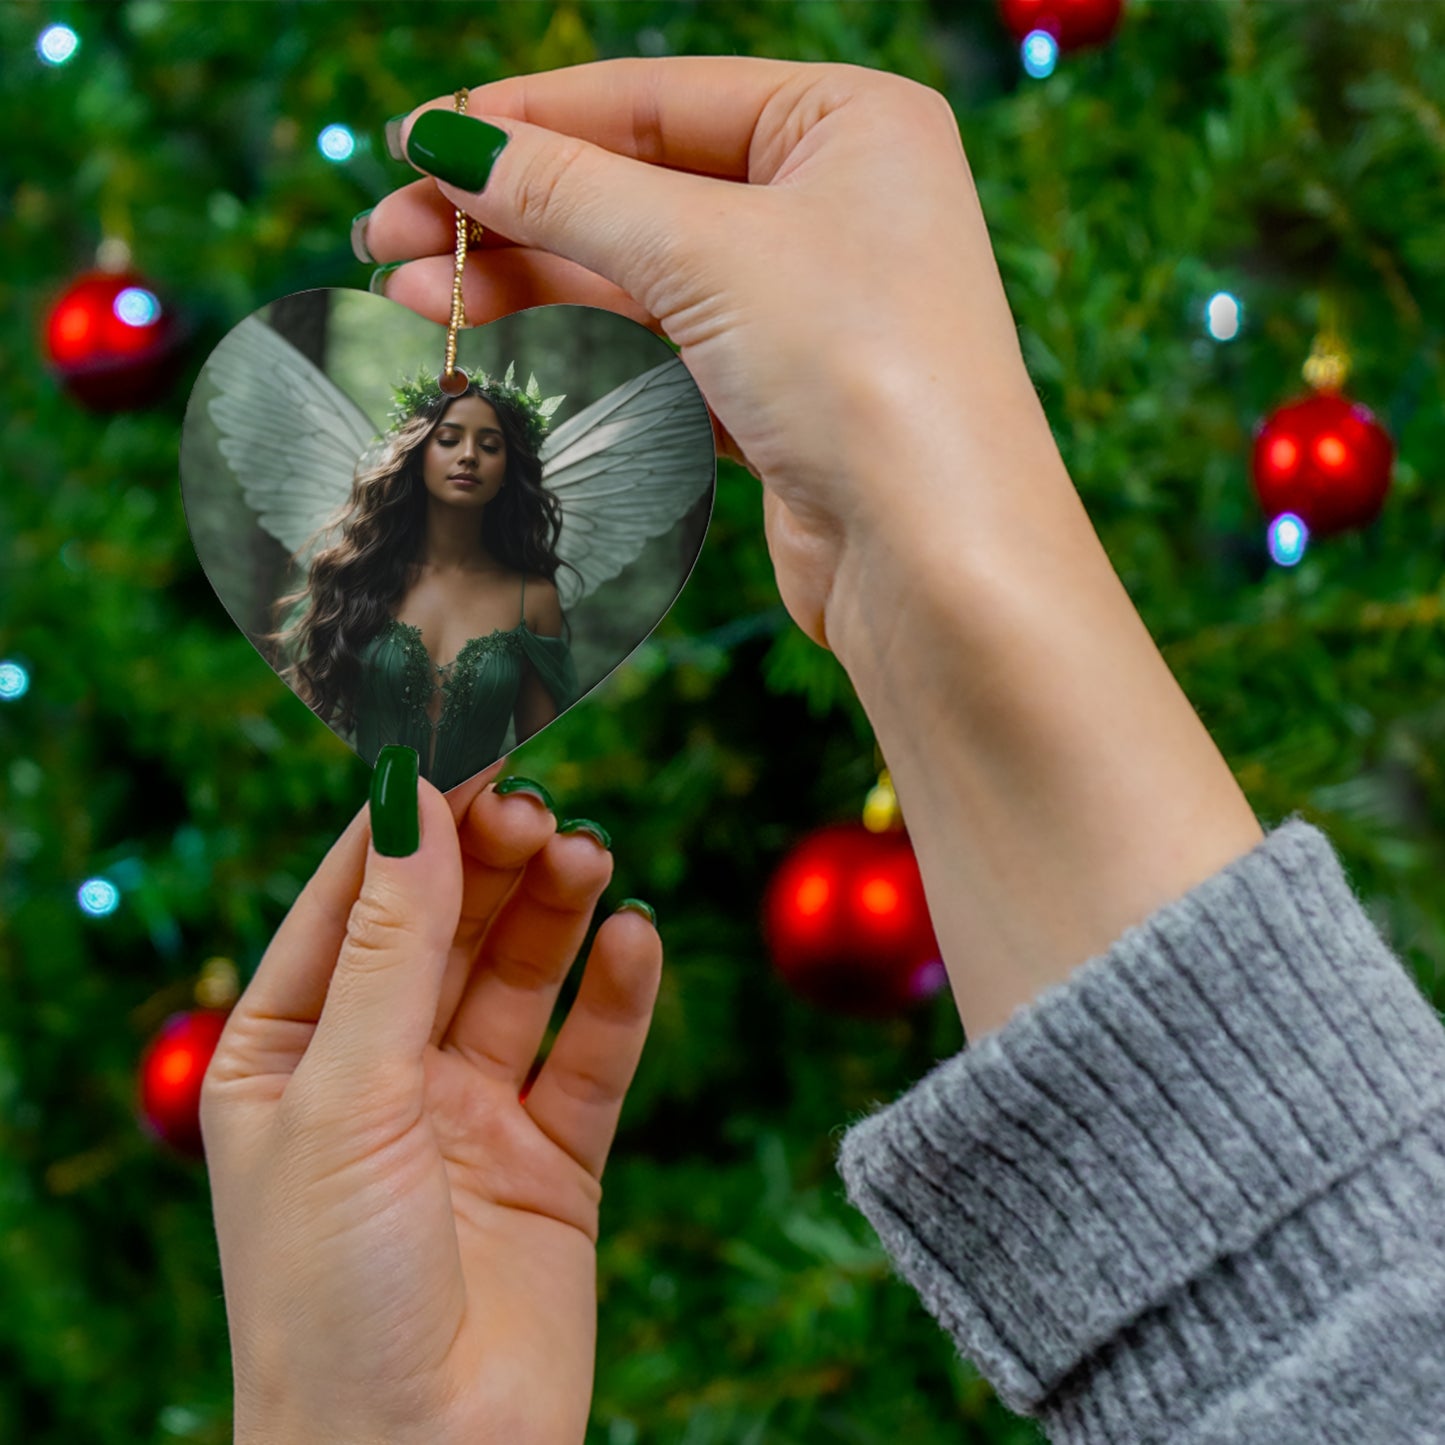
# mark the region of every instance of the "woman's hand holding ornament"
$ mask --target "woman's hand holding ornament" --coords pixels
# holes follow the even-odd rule
[[[238,1445],[578,1445],[589,1415],[596,1339],[596,1245],[602,1172],[649,1024],[661,972],[661,943],[649,917],[621,910],[599,928],[573,1005],[530,1091],[525,1088],[562,984],[613,870],[610,850],[587,830],[561,832],[547,803],[488,788],[501,763],[444,796],[417,775],[412,759],[379,759],[371,816],[361,810],[293,905],[227,1024],[206,1076],[200,1110],[230,1329]]]
[[[464,178],[467,188],[425,178],[381,200],[364,224],[364,245],[377,260],[415,258],[386,275],[386,296],[439,321],[450,313],[454,205],[481,221],[488,239],[469,253],[463,286],[468,319],[477,324],[538,303],[571,302],[610,308],[663,332],[675,343],[717,418],[723,449],[764,481],[768,536],[784,601],[803,629],[846,659],[848,643],[865,632],[855,589],[834,582],[904,546],[937,511],[984,505],[1001,451],[1036,469],[1044,458],[1061,471],[1050,432],[1025,368],[953,114],[939,93],[906,79],[857,67],[707,57],[657,61],[618,60],[507,80],[472,89],[465,117],[441,98],[390,129],[398,151]],[[953,417],[951,468],[922,468],[911,454],[944,417]],[[977,476],[977,497],[961,498],[959,477]],[[894,476],[887,489],[873,483],[881,469]]]
[[[919,861],[934,924],[968,1036],[982,1035],[1143,918],[1254,846],[1263,835],[1250,807],[1132,606],[1076,493],[1025,365],[956,121],[942,95],[904,78],[859,68],[728,57],[611,60],[476,87],[463,117],[442,97],[388,125],[389,143],[429,175],[381,200],[359,228],[358,249],[391,263],[385,294],[421,314],[445,320],[451,291],[455,207],[478,219],[489,234],[467,257],[466,314],[477,323],[541,303],[572,302],[611,308],[660,329],[676,344],[712,409],[723,447],[762,480],[766,535],[782,599],[803,631],[839,656],[875,728]]]

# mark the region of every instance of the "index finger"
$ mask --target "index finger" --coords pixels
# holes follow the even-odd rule
[[[370,804],[363,803],[292,903],[235,1009],[259,1017],[316,1022],[324,1005],[340,948],[346,937],[351,911],[360,896],[365,874],[370,828]],[[508,762],[506,757],[447,793],[444,799],[458,828],[476,798]]]
[[[469,91],[469,114],[520,120],[587,141],[608,151],[665,167],[723,179],[767,181],[771,176],[758,173],[759,157],[753,154],[755,138],[772,131],[762,123],[771,102],[785,101],[776,118],[780,123],[791,109],[789,91],[814,85],[826,67],[771,59],[729,56],[612,59],[490,82]],[[429,102],[415,111],[453,105],[447,98]],[[774,170],[784,156],[770,158]]]

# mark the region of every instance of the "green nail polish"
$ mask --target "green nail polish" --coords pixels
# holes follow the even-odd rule
[[[405,160],[401,137],[401,132],[403,124],[410,111],[390,118],[385,122],[384,131],[385,142],[388,153],[394,160],[401,161]]]
[[[495,162],[510,138],[502,130],[483,121],[446,110],[432,109],[424,112],[414,124],[406,143],[407,158],[419,168],[465,191],[480,192],[485,186]]]
[[[368,289],[373,294],[385,296],[388,275],[406,262],[397,262],[381,266],[371,276]]]
[[[373,841],[377,852],[388,857],[404,857],[415,853],[419,846],[419,814],[418,791],[419,755],[414,748],[401,745],[389,745],[381,749],[376,762],[370,791],[370,816]]]
[[[350,231],[350,243],[354,254],[363,264],[376,265],[376,259],[370,252],[366,242],[366,224],[374,208],[369,208],[355,215],[352,221]]]
[[[610,835],[600,824],[588,819],[572,819],[561,824],[556,831],[560,833],[586,832],[595,838],[604,849],[610,850],[612,845]]]
[[[627,898],[618,907],[617,912],[625,911],[633,911],[643,914],[655,928],[656,922],[656,914],[652,907],[640,899]]]
[[[556,811],[555,803],[550,794],[542,784],[523,777],[512,776],[494,785],[494,792],[500,795],[509,795],[518,792],[526,793],[536,797],[552,812]]]

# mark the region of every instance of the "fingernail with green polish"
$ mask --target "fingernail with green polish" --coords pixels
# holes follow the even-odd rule
[[[407,263],[401,262],[384,265],[375,270],[371,276],[368,289],[373,294],[385,296],[386,292],[386,286],[390,273]]]
[[[640,899],[627,898],[618,907],[617,912],[626,911],[634,911],[644,915],[655,928],[656,922],[656,914],[652,907]]]
[[[419,844],[419,814],[418,791],[419,757],[416,749],[401,745],[389,745],[381,749],[375,764],[370,793],[370,817],[373,841],[378,853],[391,857],[409,856],[417,851]]]
[[[405,161],[405,156],[401,137],[402,127],[410,111],[390,118],[385,122],[384,133],[386,147],[389,154],[394,160]]]
[[[351,224],[350,235],[350,243],[354,254],[359,261],[365,264],[376,265],[376,259],[370,252],[366,242],[366,224],[374,208],[368,208],[355,216]]]
[[[594,837],[604,849],[610,850],[612,845],[610,835],[600,824],[588,819],[573,819],[562,823],[557,829],[558,833],[564,834],[578,832],[585,832]]]
[[[555,813],[555,804],[550,794],[542,784],[524,777],[512,776],[494,785],[494,792],[503,796],[521,792],[537,797],[549,810]]]
[[[414,124],[406,143],[407,158],[419,168],[448,183],[470,192],[481,192],[485,186],[495,162],[509,138],[505,132],[483,121],[451,111],[432,109],[424,112]]]

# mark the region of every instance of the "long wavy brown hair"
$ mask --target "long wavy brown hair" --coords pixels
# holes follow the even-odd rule
[[[257,639],[282,677],[329,726],[352,731],[361,681],[360,651],[390,622],[393,612],[419,578],[428,501],[422,470],[426,444],[452,403],[468,395],[479,396],[495,410],[506,444],[505,484],[483,511],[482,545],[495,560],[528,576],[541,575],[554,583],[561,562],[555,551],[561,524],[560,502],[542,485],[542,467],[517,406],[473,383],[457,397],[439,395],[426,401],[359,461],[347,506],[320,529],[323,534],[341,522],[341,539],[315,555],[305,585],[274,603],[271,631]],[[315,534],[291,559],[295,565],[315,541]]]

